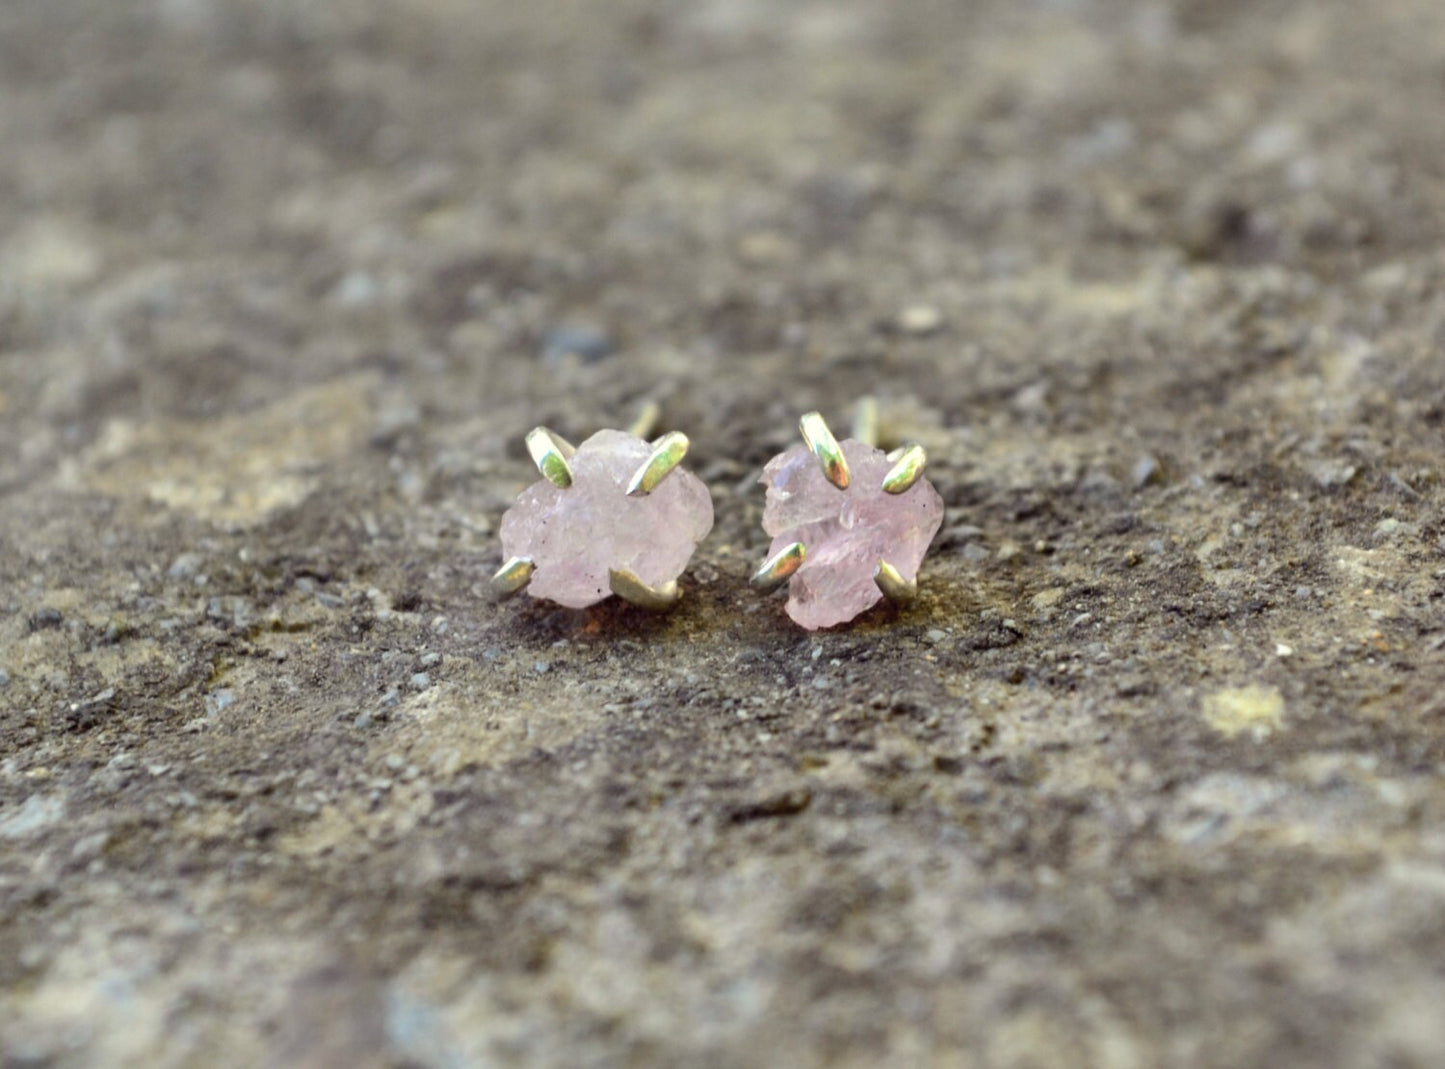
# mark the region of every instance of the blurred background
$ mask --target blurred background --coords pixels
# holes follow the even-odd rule
[[[665,394],[714,455],[767,456],[756,435],[785,413],[871,391],[927,396],[949,423],[978,418],[969,403],[1045,374],[1116,380],[1089,401],[1143,418],[1128,385],[1157,360],[1162,331],[1199,371],[1239,374],[1248,356],[1211,342],[1207,320],[1179,330],[1219,268],[1272,266],[1337,281],[1440,242],[1439,20],[1433,3],[1399,2],[1367,14],[1355,3],[753,3],[481,4],[426,0],[309,4],[167,0],[103,3],[14,1],[3,10],[5,349],[46,355],[6,363],[8,390],[35,419],[10,448],[37,453],[38,437],[116,415],[195,415],[261,401],[277,383],[313,383],[347,370],[377,372],[417,407],[457,415],[583,403],[589,426],[645,393]],[[1108,321],[1129,302],[1140,316],[1123,332]]]
[[[2,0],[0,25],[0,1060],[6,1065],[960,1064],[1023,1065],[1438,1065],[1445,1047],[1445,840],[1440,468],[1445,407],[1445,10],[1437,0],[696,0],[326,0]],[[521,439],[538,422],[578,440],[651,404],[694,443],[688,462],[711,486],[719,519],[670,618],[488,601],[499,514],[533,475]],[[884,440],[922,440],[949,510],[914,609],[810,637],[743,585],[764,550],[756,472],[815,407],[841,428],[863,395],[879,397]]]

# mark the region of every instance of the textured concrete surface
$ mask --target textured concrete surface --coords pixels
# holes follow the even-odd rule
[[[1445,1058],[1445,298],[1445,9],[1435,0],[1041,0],[643,3],[480,0],[10,0],[0,5],[0,1063],[9,1066],[931,1065],[1028,1066],[1439,1066]],[[538,421],[574,437],[624,423],[650,398],[686,433],[719,515],[669,618],[486,601],[500,512],[532,475],[520,436]],[[881,396],[886,433],[925,441],[949,513],[914,608],[809,636],[744,584],[765,546],[756,473],[815,405],[837,420],[866,392]]]

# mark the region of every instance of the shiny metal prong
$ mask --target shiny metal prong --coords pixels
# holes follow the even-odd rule
[[[819,462],[825,476],[837,488],[846,490],[850,483],[849,467],[840,446],[819,412],[806,413],[800,420],[800,429],[805,441]]]
[[[645,439],[649,437],[656,426],[661,416],[661,406],[654,400],[648,399],[640,408],[636,416],[627,429],[628,433],[636,437]]]
[[[538,426],[527,433],[525,441],[530,455],[542,475],[554,485],[560,488],[569,488],[573,480],[569,461],[576,451],[574,446],[544,426]]]
[[[506,561],[491,579],[491,587],[499,597],[508,597],[519,592],[527,586],[535,570],[535,564],[531,559],[523,557],[513,557]]]
[[[770,591],[777,588],[796,572],[806,558],[806,546],[800,542],[794,542],[785,546],[765,562],[752,576],[750,582],[753,587],[762,591]]]
[[[645,495],[649,493],[675,468],[679,465],[687,453],[690,443],[686,435],[680,432],[671,432],[654,441],[649,457],[633,476],[628,485],[627,496]]]
[[[879,446],[879,407],[876,397],[866,396],[858,401],[854,411],[852,438],[875,449]]]
[[[654,587],[646,583],[633,572],[626,569],[610,569],[609,574],[609,584],[612,592],[634,606],[651,611],[661,611],[672,607],[682,596],[676,580],[671,580],[659,587]]]
[[[917,580],[905,580],[897,570],[885,560],[880,560],[874,570],[874,582],[889,601],[897,605],[905,605],[917,597]]]
[[[906,492],[922,477],[926,464],[926,453],[922,446],[914,444],[888,457],[894,463],[882,482],[882,489],[889,494],[900,494]]]

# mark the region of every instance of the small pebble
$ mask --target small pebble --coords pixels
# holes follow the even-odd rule
[[[1108,471],[1101,468],[1097,468],[1088,472],[1081,481],[1079,485],[1080,489],[1086,493],[1103,494],[1117,490],[1119,483]]]
[[[440,654],[435,652],[428,652],[420,657],[420,664],[424,667],[433,667],[437,665],[441,662],[442,658]]]
[[[361,308],[371,304],[376,300],[380,289],[376,281],[369,273],[362,271],[352,271],[342,278],[333,289],[331,296],[336,303],[345,308]]]
[[[29,627],[32,632],[55,628],[60,626],[63,621],[63,616],[58,610],[51,608],[43,608],[29,617]]]
[[[1358,473],[1358,467],[1341,460],[1326,460],[1315,463],[1311,468],[1311,472],[1320,488],[1329,491],[1339,490],[1351,483]]]
[[[1146,454],[1138,459],[1132,468],[1131,477],[1134,486],[1137,490],[1159,482],[1163,479],[1161,466],[1157,458],[1150,454]]]
[[[200,553],[188,552],[179,555],[171,565],[167,574],[172,578],[188,578],[198,574],[204,562],[204,558]]]
[[[234,692],[228,689],[220,689],[207,695],[205,699],[206,712],[208,716],[216,716],[235,702]]]
[[[1388,517],[1379,522],[1374,530],[1375,541],[1401,540],[1419,537],[1419,528],[1416,524],[1404,522],[1392,517]]]
[[[1279,658],[1286,658],[1292,656],[1294,652],[1293,647],[1287,644],[1281,642],[1276,644],[1276,653]]]
[[[551,663],[546,661],[536,661],[533,667],[535,672],[539,674],[544,674],[550,671],[552,667]]]
[[[400,702],[400,691],[396,688],[392,688],[385,693],[381,698],[380,703],[383,708],[391,708],[397,706]]]
[[[1026,414],[1044,412],[1046,408],[1049,389],[1049,382],[1041,381],[1024,387],[1017,391],[1012,400],[1013,407]]]
[[[542,352],[544,359],[550,363],[560,362],[571,355],[589,363],[598,361],[612,354],[615,348],[612,339],[605,331],[587,324],[572,324],[557,327],[547,333],[543,339]]]
[[[943,318],[939,310],[929,305],[917,304],[904,308],[900,313],[897,321],[899,329],[904,333],[916,336],[926,336],[939,330],[943,324]]]
[[[947,632],[941,629],[934,628],[928,630],[925,634],[925,640],[931,644],[937,644],[944,641],[948,638]]]
[[[84,837],[75,843],[71,852],[72,859],[78,862],[88,861],[98,857],[109,843],[110,835],[105,831],[100,831]]]
[[[11,681],[11,675],[6,671],[0,668],[0,688],[8,686]]]
[[[784,261],[794,255],[796,251],[794,244],[784,235],[775,231],[761,231],[748,234],[742,238],[737,247],[739,257],[750,266],[757,266]]]
[[[116,692],[114,688],[106,688],[82,702],[72,703],[71,708],[75,710],[82,709],[94,709],[107,706],[115,696]]]
[[[413,688],[420,691],[428,688],[431,684],[430,676],[424,672],[413,674],[410,681]]]

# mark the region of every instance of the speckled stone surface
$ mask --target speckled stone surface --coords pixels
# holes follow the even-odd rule
[[[0,9],[0,1063],[9,1066],[1270,1066],[1439,1066],[1445,1046],[1445,372],[1441,331],[1445,268],[1445,8],[1436,0],[1046,0],[771,2],[10,0]],[[574,440],[628,422],[649,398],[692,443],[687,464],[711,489],[717,517],[670,615],[489,599],[502,512],[535,477],[521,436],[541,423]],[[865,392],[878,393],[884,445],[920,440],[947,511],[909,610],[871,609],[843,630],[805,633],[745,582],[767,548],[759,473],[814,408],[840,428]]]

